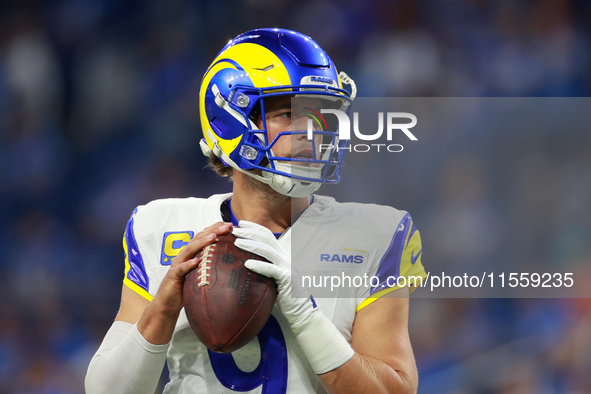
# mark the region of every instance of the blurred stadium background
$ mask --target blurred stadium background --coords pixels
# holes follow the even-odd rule
[[[539,0],[504,1],[488,0],[341,0],[219,0],[215,1],[161,0],[13,0],[0,3],[0,393],[81,393],[87,364],[117,312],[123,270],[122,233],[133,208],[155,198],[199,196],[228,191],[231,185],[207,171],[198,144],[197,90],[204,70],[227,40],[251,27],[286,27],[313,36],[339,66],[356,80],[360,96],[588,96],[591,91],[591,1]],[[344,186],[358,193],[361,200],[383,202],[411,211],[424,239],[424,266],[465,257],[488,265],[505,238],[514,239],[512,251],[535,264],[591,264],[591,129],[562,140],[560,130],[536,136],[505,135],[501,146],[493,133],[476,133],[471,143],[443,157],[439,166],[417,165],[403,175],[392,169],[392,180],[370,194],[361,194],[354,180],[369,176],[346,166]],[[420,374],[420,393],[591,393],[591,302],[587,299],[412,299],[411,334]],[[531,147],[511,171],[496,171],[504,166],[504,155],[522,155],[521,147]]]

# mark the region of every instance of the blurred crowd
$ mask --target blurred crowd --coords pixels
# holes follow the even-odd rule
[[[230,190],[230,184],[207,170],[197,142],[201,138],[197,107],[198,89],[204,70],[229,38],[255,27],[285,27],[313,36],[340,68],[354,78],[363,97],[588,96],[591,91],[591,0],[555,0],[398,0],[197,0],[9,0],[0,5],[0,393],[82,393],[86,366],[116,314],[123,274],[122,234],[133,208],[156,198],[202,196]],[[410,211],[423,236],[425,268],[461,259],[492,265],[509,254],[529,265],[591,266],[591,133],[554,129],[538,134],[502,133],[502,140],[484,125],[463,146],[457,136],[440,136],[452,148],[444,155],[421,151],[420,146],[398,159],[380,188],[362,194],[363,173],[352,164],[345,167],[343,187],[361,201],[385,203]],[[412,299],[411,335],[419,369],[421,393],[591,393],[591,302],[587,299],[474,299]]]

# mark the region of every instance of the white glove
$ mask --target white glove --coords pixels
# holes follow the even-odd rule
[[[284,249],[271,231],[264,227],[255,223],[246,221],[239,221],[239,227],[234,227],[233,233],[237,238],[235,245],[239,248],[261,256],[272,262],[273,264],[256,260],[249,260],[244,263],[247,268],[262,275],[275,279],[278,290],[277,302],[281,311],[286,318],[312,368],[316,374],[322,374],[340,367],[353,357],[354,351],[332,322],[316,307],[312,297],[294,298],[291,295],[292,271],[290,254]]]

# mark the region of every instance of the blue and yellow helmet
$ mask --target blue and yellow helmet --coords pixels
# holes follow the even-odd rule
[[[286,131],[272,141],[267,138],[265,119],[264,99],[277,96],[318,97],[334,102],[343,111],[347,111],[356,93],[354,82],[343,72],[338,74],[333,62],[320,46],[309,37],[297,32],[283,29],[258,29],[241,34],[229,42],[216,57],[205,73],[201,84],[199,101],[201,121],[204,137],[201,141],[202,152],[207,156],[214,155],[220,158],[224,164],[268,184],[278,192],[293,197],[305,197],[318,189],[321,183],[337,183],[340,179],[340,169],[349,140],[339,140],[337,130],[329,130],[318,112],[310,113],[310,118],[323,127],[314,127],[314,130]],[[309,159],[274,156],[273,145],[280,136],[286,134],[301,134],[307,132],[311,141],[317,140],[308,134],[322,135],[326,149]],[[263,121],[263,127],[259,129],[255,123],[254,115],[260,115]],[[351,85],[351,93],[343,88],[342,83]]]

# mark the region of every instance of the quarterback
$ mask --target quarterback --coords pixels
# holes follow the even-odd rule
[[[237,36],[222,49],[205,73],[200,87],[200,115],[203,132],[201,148],[215,172],[232,179],[232,193],[202,198],[156,200],[135,209],[124,233],[125,266],[120,309],[89,366],[85,382],[87,393],[154,393],[166,362],[170,375],[164,393],[308,393],[325,392],[348,393],[412,393],[417,391],[418,376],[408,331],[409,294],[415,287],[388,286],[389,279],[405,276],[426,276],[421,261],[422,246],[419,233],[408,213],[386,206],[337,202],[333,199],[315,194],[322,183],[339,182],[343,159],[349,140],[339,140],[335,127],[320,114],[323,107],[347,111],[356,95],[355,83],[344,72],[338,73],[330,58],[310,37],[284,29],[257,29]],[[273,313],[256,339],[229,355],[209,351],[194,335],[183,310],[183,277],[200,263],[195,255],[222,234],[231,232],[237,237],[236,246],[269,259],[273,264],[252,260],[246,261],[247,268],[276,280],[278,293]],[[325,264],[361,269],[364,275],[377,278],[371,286],[357,288],[347,293],[318,294],[316,289],[299,289],[295,278],[302,269],[335,270]]]

